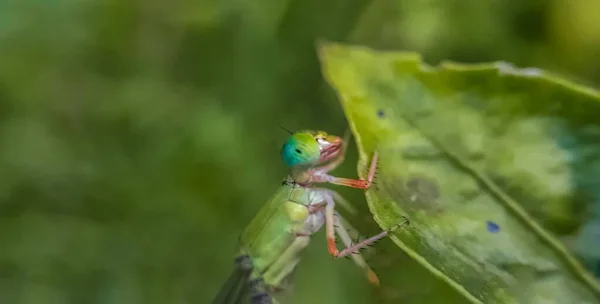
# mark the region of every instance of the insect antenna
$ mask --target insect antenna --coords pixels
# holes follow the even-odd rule
[[[278,124],[279,127],[291,135],[295,134],[294,133],[294,132],[291,131],[280,124]]]

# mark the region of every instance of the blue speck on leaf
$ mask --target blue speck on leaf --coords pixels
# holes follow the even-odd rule
[[[492,233],[495,233],[499,231],[500,229],[499,225],[491,221],[487,221],[487,230]]]
[[[385,114],[383,110],[384,109],[380,109],[377,111],[377,115],[379,118],[383,118]]]

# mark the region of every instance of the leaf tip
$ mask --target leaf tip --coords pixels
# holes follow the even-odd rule
[[[323,37],[319,37],[315,39],[315,44],[317,51],[317,55],[322,64],[323,63],[324,63],[327,56],[331,51],[331,50],[336,48],[338,45],[337,43],[330,41]]]

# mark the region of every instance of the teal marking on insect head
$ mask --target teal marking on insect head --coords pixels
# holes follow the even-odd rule
[[[296,133],[292,135],[282,147],[281,152],[281,156],[283,161],[287,166],[292,167],[300,165],[307,165],[316,164],[320,158],[320,150],[319,145],[311,134],[305,133]]]

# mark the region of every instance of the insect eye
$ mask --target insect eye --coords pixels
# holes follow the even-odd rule
[[[295,149],[295,152],[298,154],[302,154],[302,151],[299,149]]]

